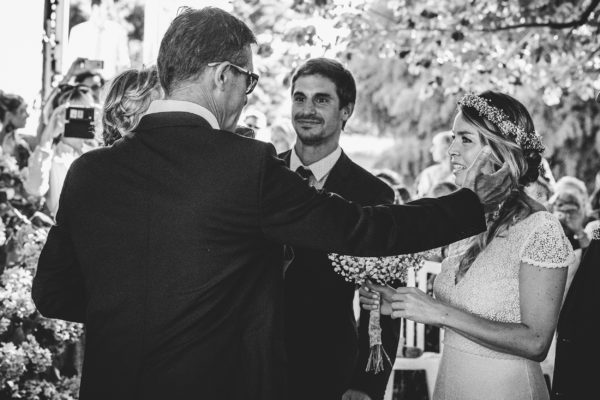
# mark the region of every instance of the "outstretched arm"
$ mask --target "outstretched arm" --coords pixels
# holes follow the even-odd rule
[[[371,207],[361,207],[338,196],[309,188],[301,178],[289,170],[281,160],[277,159],[273,150],[265,159],[261,180],[262,189],[259,196],[262,229],[266,236],[278,242],[330,252],[363,256],[380,256],[413,253],[451,243],[483,231],[485,227],[483,208],[478,198],[472,191],[464,189],[438,199],[423,199],[404,205],[390,205]]]

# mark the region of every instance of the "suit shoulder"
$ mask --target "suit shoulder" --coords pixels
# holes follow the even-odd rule
[[[372,192],[372,198],[379,200],[386,200],[390,202],[394,201],[394,190],[387,184],[367,170],[354,162],[350,159],[350,172],[352,175],[352,179],[356,181],[356,185],[368,189],[371,194]]]
[[[115,150],[111,147],[101,147],[89,151],[83,154],[73,161],[72,168],[82,168],[83,166],[92,165],[96,163],[106,163],[106,158],[110,156],[108,155]]]

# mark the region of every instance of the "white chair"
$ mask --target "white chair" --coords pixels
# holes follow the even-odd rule
[[[406,329],[405,338],[405,346],[413,347],[417,347],[423,351],[422,355],[416,358],[396,357],[393,367],[393,370],[387,385],[384,400],[391,400],[393,394],[394,372],[398,370],[424,370],[426,377],[429,397],[431,400],[432,397],[440,361],[440,353],[434,352],[424,352],[425,344],[425,325],[406,320],[404,324]],[[427,292],[428,274],[438,275],[441,269],[441,264],[437,262],[426,261],[423,267],[415,274],[414,270],[408,270],[407,286],[412,287],[416,286],[421,290]],[[442,348],[443,330],[440,330],[440,352]],[[403,351],[400,345],[398,351]]]

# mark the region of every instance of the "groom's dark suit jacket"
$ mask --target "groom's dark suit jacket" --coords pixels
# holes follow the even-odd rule
[[[289,368],[290,398],[295,399],[341,399],[343,393],[350,388],[366,392],[373,400],[382,398],[391,370],[391,364],[385,364],[385,371],[377,374],[365,371],[370,348],[367,329],[370,314],[362,309],[358,333],[353,308],[355,285],[347,281],[333,270],[326,252],[306,248],[294,247],[294,260],[286,270],[285,279],[285,337]],[[393,203],[395,193],[389,186],[353,162],[343,152],[330,172],[323,189],[364,206]],[[383,338],[385,348],[392,361],[396,357],[397,338],[394,334],[390,317],[382,317]],[[291,151],[279,155],[289,167]]]
[[[282,244],[360,255],[381,255],[417,251],[440,246],[485,230],[482,207],[476,195],[466,189],[441,199],[424,200],[413,205],[365,208],[311,188],[277,158],[272,145],[211,128],[204,119],[192,113],[174,112],[145,115],[133,137],[117,141],[113,146],[88,152],[75,161],[66,176],[56,220],[40,258],[31,293],[37,307],[47,317],[84,322],[87,330],[80,400],[97,399],[285,399],[286,364],[283,339],[283,305]]]

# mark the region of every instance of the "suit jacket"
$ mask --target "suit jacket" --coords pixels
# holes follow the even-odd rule
[[[288,358],[290,393],[293,399],[339,399],[348,388],[360,390],[370,395],[372,399],[382,398],[392,366],[387,364],[384,373],[374,374],[365,370],[370,349],[368,331],[369,312],[362,310],[360,318],[360,335],[358,335],[353,306],[355,286],[333,271],[326,252],[305,248],[294,247],[294,259],[285,273],[285,339]],[[389,186],[353,162],[343,152],[330,172],[323,189],[364,206],[393,203],[395,193]],[[392,360],[396,353],[397,339],[392,332],[392,323],[390,317],[382,317],[384,346]],[[291,151],[279,155],[289,167]]]
[[[597,315],[600,308],[600,299],[598,292],[600,281],[600,240],[592,240],[590,245],[584,254],[579,267],[572,282],[560,313],[557,329],[557,337],[555,363],[551,396],[552,400],[570,400],[590,398],[598,393],[598,369],[597,362],[600,358],[600,354],[598,342]]]
[[[335,195],[321,193],[311,188],[276,157],[274,146],[213,128],[202,118],[186,111],[144,115],[133,137],[121,139],[110,147],[93,150],[76,159],[67,173],[56,218],[41,255],[31,292],[39,312],[48,317],[84,322],[87,330],[80,399],[155,399],[195,397],[205,399],[285,399],[285,362],[283,336],[283,288],[281,244],[371,256],[411,252],[444,245],[484,230],[483,209],[474,193],[465,189],[445,198],[426,200],[415,205],[362,208]]]

